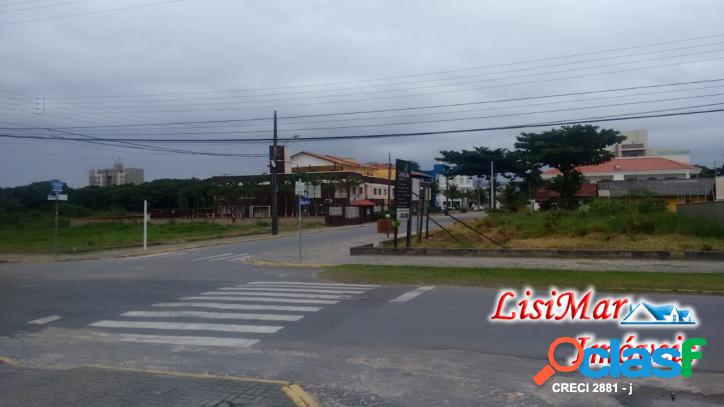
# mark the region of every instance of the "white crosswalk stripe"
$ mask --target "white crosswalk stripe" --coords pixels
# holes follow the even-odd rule
[[[242,348],[251,346],[260,341],[257,339],[235,338],[205,337],[191,336],[169,336],[153,335],[131,334],[108,334],[99,332],[94,335],[111,340],[126,342],[153,343],[179,345],[208,346],[214,346]]]
[[[151,305],[154,307],[185,307],[208,308],[230,310],[244,310],[267,311],[280,311],[303,312],[315,312],[320,311],[323,307],[307,306],[296,306],[274,305],[239,304],[218,303],[200,302],[174,302],[170,303],[160,303]]]
[[[297,321],[303,318],[303,315],[291,315],[269,314],[245,313],[211,312],[199,311],[128,311],[120,315],[124,317],[170,318],[190,318],[213,319],[223,319],[267,321]]]
[[[218,295],[222,296],[239,295],[248,295],[270,297],[304,298],[317,299],[346,299],[351,298],[351,296],[345,295],[323,294],[290,293],[282,292],[231,292],[228,291],[224,292],[204,292],[200,295]]]
[[[247,254],[242,254],[244,255],[241,255],[225,259],[226,262],[232,262],[244,260],[248,259],[251,256]]]
[[[264,302],[285,303],[290,303],[323,304],[335,304],[339,301],[331,300],[299,299],[283,298],[252,297],[245,297],[237,296],[239,297],[203,296],[192,296],[190,297],[183,297],[179,300],[197,300],[242,301]]]
[[[228,287],[220,288],[217,290],[226,291],[259,291],[282,292],[299,292],[304,293],[335,294],[361,294],[365,292],[364,290],[348,290],[326,289],[316,289],[294,288],[284,288],[257,286],[239,286],[237,287]]]
[[[193,261],[202,261],[212,259],[219,257],[223,257],[231,255],[233,255],[233,253],[223,253],[225,254],[214,255],[197,258],[193,259]]]
[[[249,282],[248,285],[267,285],[286,286],[290,285],[297,286],[329,287],[361,288],[365,288],[369,289],[378,287],[378,285],[351,284],[329,283],[321,283],[299,282],[284,282],[265,281],[261,282]]]
[[[91,334],[108,341],[138,343],[153,343],[173,345],[238,347],[250,347],[262,339],[254,336],[274,334],[284,328],[284,324],[264,325],[263,321],[274,321],[278,323],[293,323],[301,320],[308,313],[319,312],[323,305],[333,305],[344,300],[351,299],[376,287],[372,285],[296,282],[286,281],[282,282],[254,282],[205,292],[192,296],[181,297],[174,302],[152,304],[153,310],[134,310],[121,313],[119,319],[97,321],[88,325],[95,330]],[[192,259],[196,261],[238,261],[247,258],[248,254],[234,253],[224,253]],[[179,331],[169,335],[154,335],[156,330]],[[187,336],[188,332],[207,332],[197,336]],[[208,332],[219,332],[224,336],[209,336]],[[241,339],[233,334],[242,334]]]
[[[282,329],[282,326],[247,325],[231,324],[205,323],[172,322],[147,321],[126,321],[105,320],[92,323],[89,325],[95,327],[118,328],[141,328],[154,329],[177,330],[191,330],[214,331],[226,332],[249,333],[274,333]]]

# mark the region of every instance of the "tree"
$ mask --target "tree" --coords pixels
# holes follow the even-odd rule
[[[697,164],[695,164],[695,167],[701,168],[701,172],[699,173],[699,177],[702,178],[711,178],[715,177],[716,172],[716,176],[720,176],[724,175],[724,163],[721,167],[715,168],[710,168],[706,166]]]
[[[614,155],[605,148],[624,140],[617,130],[603,129],[599,130],[598,126],[588,125],[573,125],[550,130],[539,133],[522,133],[515,144],[520,159],[531,168],[538,168],[546,166],[554,168],[560,172],[549,185],[552,190],[560,193],[562,206],[571,209],[575,207],[574,198],[584,179],[576,167],[601,164],[612,159]]]
[[[504,209],[511,212],[516,212],[525,207],[528,203],[527,195],[515,182],[509,182],[503,189],[500,198],[500,202],[503,208]]]

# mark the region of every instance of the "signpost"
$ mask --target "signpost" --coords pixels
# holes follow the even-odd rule
[[[54,234],[54,256],[57,256],[58,246],[58,223],[59,205],[59,201],[67,201],[68,199],[67,194],[62,194],[65,183],[56,179],[51,182],[51,191],[48,195],[47,199],[50,201],[55,201],[55,205]]]
[[[412,196],[411,162],[406,160],[396,159],[395,196],[396,220],[399,222],[406,220],[406,247],[410,246],[411,221],[410,212]],[[397,239],[398,229],[396,226],[394,233],[394,247],[397,247]]]
[[[300,181],[295,181],[295,194],[298,198],[298,227],[299,239],[298,243],[299,251],[299,263],[302,264],[302,205],[309,205],[309,200],[306,196],[306,187],[305,183]]]

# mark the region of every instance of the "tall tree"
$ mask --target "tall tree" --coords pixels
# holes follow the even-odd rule
[[[550,182],[550,188],[560,194],[562,206],[566,208],[575,208],[574,198],[584,180],[577,168],[581,166],[601,164],[612,159],[614,155],[605,148],[623,141],[625,137],[620,135],[618,131],[610,129],[600,129],[596,126],[590,125],[573,125],[550,130],[539,133],[522,133],[517,139],[515,146],[519,154],[520,159],[532,168],[538,168],[546,166],[554,168],[561,173]]]

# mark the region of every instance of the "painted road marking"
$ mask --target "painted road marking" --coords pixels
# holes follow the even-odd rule
[[[248,295],[268,297],[277,297],[300,298],[325,299],[347,299],[352,297],[345,295],[316,294],[291,293],[281,292],[230,292],[204,292],[200,295],[218,295],[222,296],[239,295]]]
[[[246,284],[253,285],[297,285],[304,286],[327,287],[362,288],[375,288],[379,286],[377,285],[348,284],[328,283],[322,283],[300,282],[283,282],[265,281],[260,282],[250,282]]]
[[[222,319],[259,320],[260,321],[298,321],[304,317],[301,315],[263,314],[249,313],[226,313],[197,311],[129,311],[120,315],[126,317],[139,317],[162,318],[190,317],[191,318]]]
[[[132,328],[155,329],[178,330],[192,330],[213,331],[243,333],[274,333],[282,329],[282,326],[249,325],[229,324],[203,323],[156,322],[158,321],[149,322],[145,321],[122,321],[104,320],[95,322],[89,325],[94,327],[113,328]]]
[[[155,257],[159,257],[168,256],[174,253],[175,252],[162,252],[160,253],[151,254],[136,256],[131,256],[125,257],[118,259],[124,261],[142,259]]]
[[[428,291],[433,290],[436,286],[424,286],[403,294],[389,301],[391,302],[406,302]]]
[[[230,262],[244,260],[248,259],[251,256],[247,254],[242,254],[244,255],[241,255],[226,259],[225,261]]]
[[[233,310],[246,310],[269,311],[281,311],[304,312],[316,312],[322,309],[322,307],[308,306],[294,306],[272,305],[231,304],[225,303],[196,302],[174,302],[170,303],[160,303],[151,305],[154,307],[186,307],[207,308]]]
[[[308,293],[331,294],[361,294],[365,292],[364,290],[347,290],[325,289],[315,289],[293,288],[261,287],[263,286],[239,286],[237,287],[228,287],[220,288],[217,290],[226,291],[258,291],[281,292],[297,292]]]
[[[32,324],[41,325],[45,324],[61,319],[61,317],[57,315],[54,315],[42,318],[41,318],[27,322],[28,324]]]
[[[204,257],[198,258],[193,259],[193,261],[200,261],[207,260],[219,257],[230,256],[228,255],[233,255],[233,253],[224,253],[224,254],[208,256]]]
[[[223,261],[227,261],[239,255],[237,254],[230,254],[230,255],[219,257],[212,259],[207,260],[210,262]]]
[[[256,339],[232,338],[227,338],[187,336],[171,336],[151,335],[95,333],[95,335],[113,340],[128,342],[151,343],[182,345],[209,346],[234,347],[249,347],[260,341]]]
[[[179,300],[211,300],[215,301],[219,300],[224,301],[247,301],[264,302],[287,303],[326,304],[335,304],[339,301],[329,300],[298,299],[284,298],[249,297],[226,297],[204,296],[193,296],[191,297],[183,297]]]

